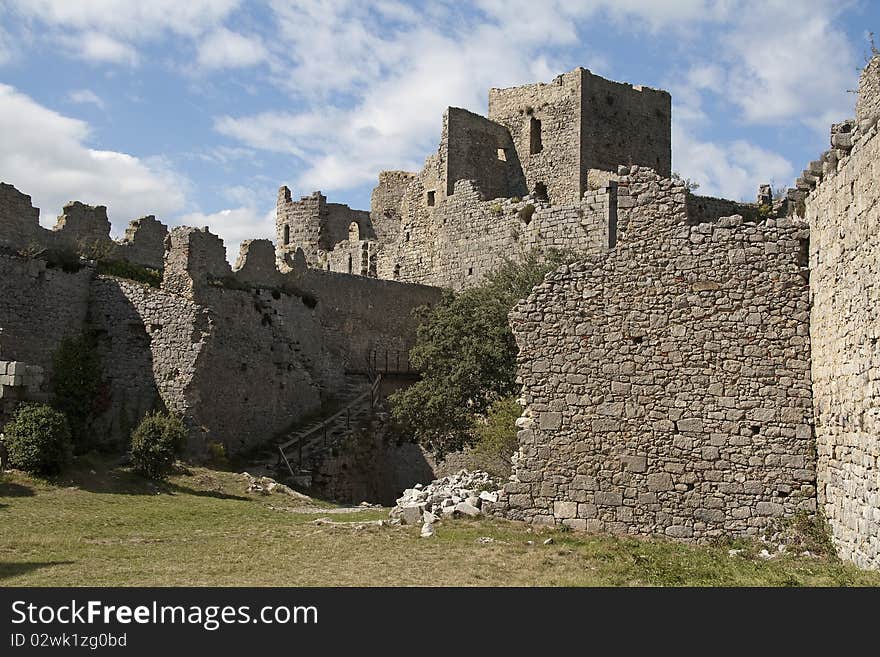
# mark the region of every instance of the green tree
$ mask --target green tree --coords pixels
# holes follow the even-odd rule
[[[422,374],[421,381],[391,396],[392,415],[400,432],[440,456],[474,443],[477,420],[484,416],[493,402],[515,394],[517,348],[506,317],[518,300],[527,297],[548,271],[574,259],[573,255],[557,251],[531,252],[519,262],[507,261],[481,284],[457,294],[447,291],[436,306],[417,309],[419,323],[415,345],[410,352],[410,361]]]

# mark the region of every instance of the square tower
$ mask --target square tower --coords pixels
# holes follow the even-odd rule
[[[671,97],[669,92],[609,81],[581,67],[557,77],[552,83],[540,83],[502,89],[492,88],[489,92],[489,119],[507,127],[512,137],[530,193],[547,197],[554,203],[578,201],[589,186],[589,170],[616,172],[618,165],[637,165],[651,167],[664,177],[671,174]]]

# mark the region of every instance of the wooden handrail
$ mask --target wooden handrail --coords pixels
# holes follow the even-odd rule
[[[371,385],[369,390],[363,393],[353,400],[340,410],[309,430],[297,434],[295,437],[279,446],[279,450],[283,453],[290,446],[302,441],[307,437],[327,426],[345,413],[350,411],[356,405],[369,396],[372,398],[378,388],[381,381],[381,374],[379,374]]]

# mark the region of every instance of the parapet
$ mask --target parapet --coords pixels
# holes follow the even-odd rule
[[[124,238],[118,242],[110,238],[111,227],[105,206],[91,206],[75,200],[65,205],[52,230],[44,229],[39,223],[40,210],[32,206],[31,198],[10,185],[0,182],[0,245],[23,254],[35,255],[45,250],[66,250],[88,259],[103,260],[123,260],[143,266],[159,269],[163,266],[164,244],[168,229],[152,215],[133,220],[126,229]]]

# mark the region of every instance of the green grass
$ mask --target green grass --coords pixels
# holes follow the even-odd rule
[[[880,585],[880,573],[863,572],[830,559],[788,556],[768,561],[753,558],[758,546],[746,544],[743,556],[728,556],[728,546],[698,547],[661,540],[610,537],[538,528],[500,520],[457,520],[438,523],[434,539],[420,539],[416,527],[378,526],[367,522],[387,517],[387,508],[351,513],[307,513],[305,507],[330,506],[277,493],[267,496],[247,494],[245,480],[237,474],[194,467],[162,484],[149,483],[123,468],[107,468],[101,460],[82,458],[67,478],[43,480],[16,473],[0,474],[0,586],[121,585],[165,586],[182,585],[368,585],[622,585],[675,586]],[[325,515],[337,524],[319,525],[313,521]],[[542,545],[547,537],[555,539],[552,545]]]

